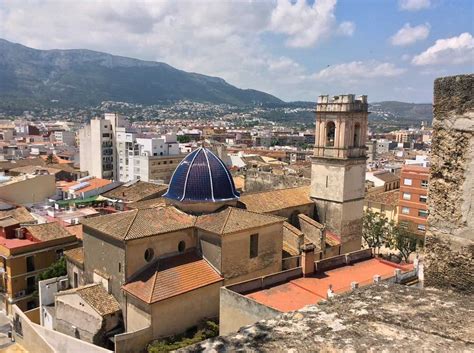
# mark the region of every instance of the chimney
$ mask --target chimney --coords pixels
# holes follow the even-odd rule
[[[303,276],[308,276],[314,273],[315,269],[315,256],[314,252],[315,246],[311,243],[306,243],[308,244],[304,244],[301,248],[302,253],[301,257],[302,263]]]

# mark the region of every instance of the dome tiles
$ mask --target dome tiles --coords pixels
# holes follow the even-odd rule
[[[240,195],[236,190],[231,174],[220,158],[208,149],[201,147],[186,156],[177,167],[174,172],[171,179],[168,190],[163,196],[171,200],[182,202],[220,202],[237,200]]]

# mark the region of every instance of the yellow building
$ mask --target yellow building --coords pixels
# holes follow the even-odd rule
[[[0,271],[2,275],[0,283],[0,307],[8,313],[12,312],[11,307],[14,303],[23,311],[29,310],[37,306],[37,299],[34,295],[36,288],[38,275],[47,269],[50,265],[61,257],[64,250],[70,249],[78,245],[77,239],[57,223],[33,224],[19,226],[28,219],[16,219],[14,215],[0,219]]]
[[[398,209],[399,189],[382,192],[372,191],[374,192],[368,192],[365,198],[364,205],[364,211],[371,211],[383,215],[390,221],[397,222],[398,216]]]

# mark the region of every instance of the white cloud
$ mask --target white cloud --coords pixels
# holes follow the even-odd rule
[[[432,5],[430,0],[399,0],[399,5],[400,9],[408,11],[415,11],[423,9],[428,8]]]
[[[474,64],[474,39],[472,35],[466,32],[459,35],[459,36],[450,38],[437,40],[434,45],[429,48],[412,59],[412,64],[417,65],[453,64],[460,64],[469,63]]]
[[[428,37],[430,30],[430,26],[428,23],[420,25],[413,27],[411,27],[410,23],[406,23],[396,34],[391,37],[391,41],[392,45],[401,46],[405,46],[413,44],[417,41],[426,39]]]
[[[346,22],[342,22],[338,27],[338,33],[342,35],[348,36],[352,36],[354,34],[355,30],[355,24],[352,22],[344,21]]]
[[[325,39],[331,37],[334,33],[351,36],[355,29],[355,24],[351,22],[342,22],[339,26],[334,15],[337,0],[316,0],[313,4],[309,4],[306,0],[297,0],[293,3],[288,0],[278,0],[276,8],[272,11],[269,29],[274,32],[284,34],[288,36],[287,45],[291,47],[310,47]]]
[[[340,81],[355,82],[370,79],[393,77],[398,76],[404,73],[405,69],[396,67],[394,64],[388,62],[368,61],[365,62],[361,61],[354,61],[352,62],[339,64],[330,66],[313,75],[313,79],[322,79],[328,81]]]

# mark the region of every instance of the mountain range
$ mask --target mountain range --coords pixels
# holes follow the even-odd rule
[[[240,89],[228,83],[221,78],[183,71],[161,62],[146,61],[83,49],[61,50],[38,50],[0,39],[0,109],[4,108],[22,111],[29,108],[57,106],[64,107],[94,107],[105,101],[114,101],[149,105],[174,102],[184,100],[241,106],[263,105],[270,108],[310,108],[315,107],[315,102],[284,102],[278,98],[267,93],[251,89]],[[371,119],[390,120],[406,119],[411,120],[432,120],[432,105],[389,101],[370,104]],[[286,118],[299,119],[292,116]]]
[[[240,89],[229,84],[224,79],[179,70],[165,63],[139,60],[84,49],[64,50],[38,50],[0,39],[0,100],[2,104],[31,106],[38,105],[48,106],[53,102],[62,106],[94,106],[103,101],[118,101],[148,105],[183,100],[238,105],[273,104],[283,103],[280,99],[264,92],[250,89]]]

